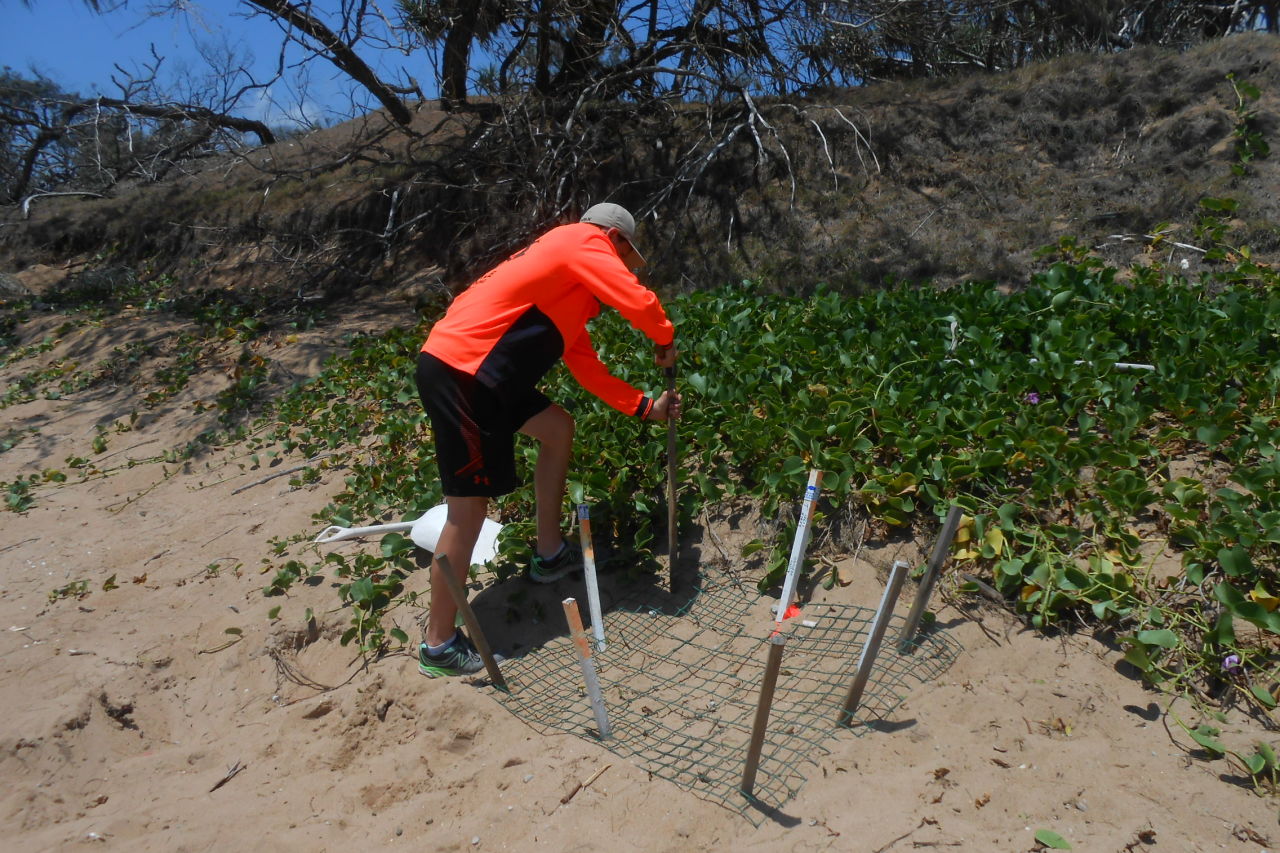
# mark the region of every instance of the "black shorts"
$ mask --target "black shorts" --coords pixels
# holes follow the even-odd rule
[[[519,483],[515,468],[514,435],[527,421],[551,405],[551,400],[534,388],[514,392],[489,388],[474,377],[447,364],[426,352],[420,352],[415,379],[419,394],[432,425],[443,492],[446,496],[463,497],[477,496],[496,497],[513,491]]]

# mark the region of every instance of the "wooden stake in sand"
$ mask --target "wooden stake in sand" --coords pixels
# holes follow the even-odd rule
[[[576,600],[572,597],[564,600],[562,604],[570,629],[572,639],[579,651],[579,663],[601,738],[608,740],[611,736],[611,730],[599,684],[590,645],[584,630]]]
[[[786,619],[794,597],[800,568],[803,563],[804,553],[808,543],[808,532],[814,506],[818,497],[823,474],[821,470],[814,469],[810,473],[802,503],[800,516],[781,595],[779,600],[775,622],[779,625]]]
[[[879,608],[871,626],[860,657],[856,673],[845,700],[837,721],[841,725],[850,725],[853,712],[857,709],[866,686],[895,605],[909,568],[907,563],[896,560],[892,567]]]
[[[577,508],[578,514],[581,546],[584,564],[584,574],[588,598],[589,613],[596,642],[596,652],[604,652],[606,647],[593,545],[591,535],[589,505],[580,503]]]
[[[668,520],[669,589],[672,594],[676,593],[678,584],[676,575],[677,569],[678,546],[676,484],[677,474],[677,458],[678,454],[676,418],[668,416],[667,453],[667,498]],[[667,390],[673,400],[676,390],[676,368],[672,366],[663,369],[667,382]]]
[[[900,649],[904,654],[914,650],[916,634],[934,587],[937,581],[963,514],[962,508],[953,505],[948,512],[939,536],[929,559],[925,573],[920,582],[916,596],[899,638]]]
[[[468,602],[466,592],[450,565],[447,555],[439,554],[435,556],[439,564],[444,582],[459,611],[462,616],[470,638],[480,655],[493,684],[504,691],[508,688],[477,619]]]
[[[749,797],[753,796],[754,785],[781,662],[785,638],[782,634],[775,632],[769,639],[770,646],[763,676],[759,698],[741,786],[742,793]]]

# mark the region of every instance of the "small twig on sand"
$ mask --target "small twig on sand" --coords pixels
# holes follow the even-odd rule
[[[234,496],[246,490],[268,482],[274,479],[304,470],[310,467],[315,462],[328,457],[335,455],[333,452],[319,455],[308,460],[303,464],[281,471],[273,473],[256,481],[234,489],[231,494]]]
[[[131,451],[139,447],[149,444],[157,443],[160,439],[150,439],[134,444],[129,447],[109,453],[103,455],[97,460],[99,463],[114,456]]]
[[[1002,644],[999,637],[995,633],[985,626],[984,622],[979,618],[975,623],[984,634],[997,646],[1001,646]]]
[[[238,760],[230,767],[225,775],[209,789],[210,793],[217,790],[228,782],[242,771],[248,765],[242,765]]]
[[[211,654],[219,652],[228,648],[238,643],[243,639],[243,635],[238,635],[233,638],[215,647],[199,650],[196,654]]]
[[[578,792],[588,787],[602,775],[607,770],[613,765],[607,764],[600,768],[589,778],[585,781],[577,784],[571,791],[561,798],[560,805],[564,805],[571,801]]]
[[[974,584],[978,592],[993,602],[1003,607],[1007,605],[1005,598],[992,586],[969,574],[962,572],[960,576],[963,581]]]
[[[704,508],[703,516],[705,528],[704,528],[715,546],[725,560],[731,560],[730,556],[720,540],[713,531],[709,514]]]

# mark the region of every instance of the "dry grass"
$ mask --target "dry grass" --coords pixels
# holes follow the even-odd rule
[[[1260,88],[1259,125],[1275,144],[1280,130],[1280,39],[1248,34],[1205,45],[1183,54],[1144,49],[1103,57],[1072,56],[1009,74],[892,84],[824,94],[805,103],[762,105],[778,135],[763,134],[764,158],[746,136],[721,151],[691,192],[676,192],[643,227],[655,286],[678,289],[745,277],[762,278],[780,289],[805,289],[821,281],[850,289],[880,286],[890,280],[951,282],[976,278],[1020,287],[1035,266],[1034,250],[1069,235],[1101,248],[1111,262],[1124,265],[1142,252],[1142,243],[1113,240],[1114,234],[1143,234],[1161,223],[1176,223],[1188,237],[1202,196],[1229,196],[1241,200],[1239,237],[1269,262],[1280,250],[1277,159],[1257,160],[1246,178],[1232,177],[1234,102],[1228,72]],[[0,267],[9,270],[106,252],[119,264],[153,260],[153,268],[181,269],[194,283],[312,288],[338,297],[365,285],[393,289],[424,267],[439,268],[446,283],[459,284],[559,214],[535,203],[538,179],[522,161],[466,163],[458,145],[482,124],[476,115],[453,116],[423,108],[412,137],[390,131],[378,115],[231,158],[210,160],[162,184],[122,188],[115,197],[96,201],[51,199],[36,206],[30,220],[7,210],[0,232]],[[595,196],[622,185],[636,200],[671,178],[679,152],[706,140],[699,111],[662,114],[598,113],[599,126],[583,129],[617,152],[571,173],[580,195]],[[400,222],[417,217],[415,226],[384,239],[394,196]]]

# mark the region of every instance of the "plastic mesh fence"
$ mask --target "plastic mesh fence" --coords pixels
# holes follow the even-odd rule
[[[797,794],[831,738],[864,733],[868,725],[891,714],[914,685],[937,677],[953,663],[962,647],[942,629],[925,633],[905,655],[898,645],[901,618],[892,621],[859,706],[849,727],[836,725],[875,611],[857,606],[819,604],[806,607],[804,618],[818,623],[807,628],[794,618],[783,625],[787,640],[752,798],[742,795],[740,788],[766,657],[772,619],[768,600],[721,574],[703,575],[695,592],[682,606],[655,607],[624,599],[604,616],[607,649],[593,655],[613,735],[601,740],[581,676],[577,648],[564,636],[502,666],[510,691],[494,693],[511,712],[542,733],[567,732],[589,740],[698,795],[739,811],[757,824]],[[587,602],[579,600],[585,619]]]

